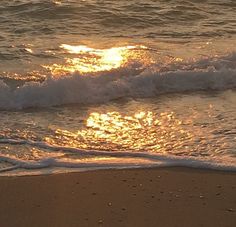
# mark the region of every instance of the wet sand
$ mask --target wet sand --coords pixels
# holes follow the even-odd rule
[[[0,226],[3,227],[55,227],[81,227],[85,226],[92,227],[96,226],[117,227],[158,227],[231,227],[236,226],[236,173],[202,170],[183,168],[160,168],[158,169],[109,170],[41,176],[11,177],[0,177]]]

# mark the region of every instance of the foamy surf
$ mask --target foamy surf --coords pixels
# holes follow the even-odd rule
[[[231,171],[236,171],[235,158],[235,137],[236,133],[234,124],[235,118],[234,112],[235,108],[235,91],[226,91],[226,92],[177,95],[175,94],[164,97],[121,102],[80,107],[76,105],[67,107],[59,106],[55,108],[19,111],[1,111],[0,156],[0,175],[24,175],[43,174],[74,171],[83,171],[103,169],[164,167],[175,166]]]
[[[163,94],[202,91],[219,91],[236,88],[236,55],[234,53],[227,56],[203,59],[196,62],[188,62],[172,63],[164,67],[156,64],[153,64],[148,67],[138,71],[132,64],[124,67],[118,70],[114,70],[90,75],[88,72],[86,75],[75,72],[69,75],[58,77],[48,77],[42,82],[28,82],[14,89],[8,82],[8,86],[4,81],[0,81],[0,109],[4,110],[15,109],[20,109],[32,107],[46,107],[69,104],[94,104],[105,103],[114,99],[127,98],[137,98],[154,97]]]
[[[61,157],[55,158],[45,158],[36,161],[28,160],[23,160],[7,156],[0,155],[0,163],[8,164],[8,166],[0,166],[0,176],[16,175],[33,175],[44,174],[53,172],[84,171],[104,169],[142,168],[163,167],[183,167],[218,170],[229,171],[236,171],[234,160],[229,157],[223,160],[218,158],[188,157],[180,157],[172,155],[163,155],[142,151],[138,152],[126,151],[121,152],[107,151],[83,150],[75,148],[50,146],[45,144],[38,147],[46,147],[53,151],[81,154],[80,159],[66,158]],[[19,143],[27,143],[37,145],[42,143],[37,143],[18,141],[18,142],[9,140],[9,142],[14,144]],[[86,158],[89,154],[90,158],[83,160],[83,154]],[[6,140],[1,140],[0,143],[6,143]]]

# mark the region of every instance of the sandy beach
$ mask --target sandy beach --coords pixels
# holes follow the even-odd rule
[[[236,174],[228,172],[212,171],[183,168],[161,168],[155,169],[111,170],[40,176],[12,177],[0,177],[0,227],[30,226],[59,227],[84,226],[131,227],[136,226],[187,227],[212,227],[232,227],[236,225]]]

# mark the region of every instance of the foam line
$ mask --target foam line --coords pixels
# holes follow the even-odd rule
[[[20,165],[16,165],[12,166],[3,168],[0,169],[0,173],[7,172],[20,168]]]
[[[207,159],[204,156],[204,160],[194,157],[179,157],[171,155],[164,155],[149,153],[144,151],[140,152],[124,151],[126,152],[108,151],[84,150],[75,148],[56,146],[51,145],[41,142],[23,140],[1,139],[0,143],[6,143],[16,145],[23,144],[27,144],[31,146],[35,146],[41,148],[54,151],[69,152],[76,153],[82,155],[89,155],[97,157],[102,156],[110,157],[115,158],[122,158],[124,161],[124,163],[112,162],[100,163],[92,161],[88,161],[84,162],[78,160],[76,161],[66,160],[58,158],[50,158],[42,159],[38,161],[25,161],[7,156],[0,156],[0,161],[8,162],[13,165],[17,168],[32,169],[49,168],[57,167],[76,168],[114,168],[123,167],[121,168],[136,166],[179,166],[197,168],[202,168],[219,170],[236,171],[236,166],[232,164],[226,163],[222,163],[222,160],[211,159]],[[127,158],[131,158],[136,161],[131,163],[128,161],[126,161]],[[141,161],[143,160],[148,160],[148,164]]]

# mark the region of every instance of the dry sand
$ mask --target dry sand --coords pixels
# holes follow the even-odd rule
[[[184,168],[160,168],[154,169],[111,170],[64,174],[42,176],[18,177],[0,177],[0,227],[80,227],[87,226],[91,227],[98,226],[114,227],[118,226],[123,227],[200,227],[236,227],[236,173],[213,171],[199,170]]]

